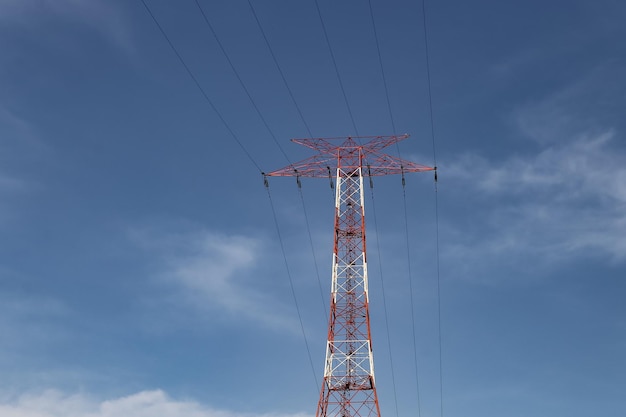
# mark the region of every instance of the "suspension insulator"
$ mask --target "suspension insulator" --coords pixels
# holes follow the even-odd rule
[[[332,177],[331,170],[329,166],[327,166],[329,180],[330,184],[330,188],[333,189],[334,189],[334,185]]]

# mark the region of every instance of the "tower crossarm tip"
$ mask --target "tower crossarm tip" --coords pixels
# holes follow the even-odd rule
[[[336,156],[330,156],[322,154],[317,154],[298,162],[265,174],[268,176],[278,177],[292,176],[323,178],[328,178],[328,172],[329,166],[332,170],[336,168]]]
[[[416,172],[432,171],[434,168],[429,166],[418,164],[408,160],[397,158],[387,154],[376,152],[372,152],[365,157],[364,165],[368,168],[364,175],[369,176],[378,176],[400,174]]]

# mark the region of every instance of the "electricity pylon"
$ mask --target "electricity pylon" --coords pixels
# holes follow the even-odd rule
[[[400,174],[414,172],[429,171],[434,169],[379,152],[384,148],[408,137],[408,135],[396,136],[296,139],[291,141],[318,150],[317,154],[302,161],[271,172],[266,176],[291,176],[300,177],[319,177],[330,178],[332,186],[332,172],[335,172],[336,191],[334,225],[334,240],[330,310],[324,375],[317,409],[316,417],[381,417],[376,390],[369,315],[368,277],[367,270],[363,179],[367,177]],[[371,139],[366,144],[360,145],[353,139]],[[332,143],[344,139],[340,145]]]

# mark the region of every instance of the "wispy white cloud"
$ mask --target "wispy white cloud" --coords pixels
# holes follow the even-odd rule
[[[74,394],[70,395],[54,390],[49,390],[38,394],[23,394],[0,402],[0,416],[7,417],[150,417],[158,416],[163,417],[311,417],[304,413],[284,414],[276,413],[254,414],[215,409],[192,400],[174,400],[161,390],[143,391],[127,396],[101,401],[84,394]]]
[[[7,25],[17,25],[31,22],[38,19],[60,18],[92,27],[114,43],[127,51],[132,51],[131,26],[127,17],[119,7],[112,2],[97,0],[2,0],[0,4],[0,23]]]
[[[517,135],[530,140],[529,146],[507,157],[492,160],[477,152],[461,155],[441,168],[442,187],[453,187],[459,198],[465,200],[468,208],[464,224],[444,225],[444,254],[468,271],[479,266],[484,272],[496,264],[523,268],[528,271],[583,257],[599,257],[618,262],[626,262],[626,150],[623,146],[624,136],[620,129],[624,87],[607,81],[618,79],[619,65],[608,63],[598,66],[573,83],[538,100],[522,105],[510,115]]]
[[[0,102],[0,131],[2,135],[0,139],[0,150],[6,151],[11,146],[15,146],[17,142],[30,148],[41,148],[43,145],[35,127],[25,119],[21,117]]]
[[[13,292],[1,292],[0,297],[0,332],[3,336],[0,346],[5,348],[9,346],[21,348],[29,344],[49,342],[51,338],[58,338],[60,330],[54,326],[48,326],[51,320],[59,319],[65,316],[69,312],[66,306],[57,300],[44,297],[28,296]]]
[[[175,286],[180,296],[184,297],[187,305],[192,305],[196,310],[211,312],[210,316],[215,320],[234,319],[242,319],[264,324],[273,328],[292,331],[296,328],[293,319],[281,309],[281,304],[268,294],[263,291],[259,285],[259,276],[263,276],[263,266],[261,262],[265,248],[271,245],[259,238],[239,235],[228,235],[206,231],[173,234],[134,230],[131,234],[132,239],[142,247],[154,253],[157,258],[163,261],[157,266],[160,270],[158,276],[161,282]]]
[[[462,260],[468,264],[475,262],[476,254],[481,252],[481,258],[501,263],[503,259],[512,262],[533,259],[529,268],[577,256],[606,255],[615,262],[626,261],[626,156],[615,144],[616,132],[609,131],[596,135],[582,135],[573,141],[548,146],[537,154],[511,157],[496,164],[476,154],[467,154],[461,157],[446,170],[445,175],[464,189],[473,193],[473,199],[486,207],[476,208],[474,218],[477,229],[471,233],[449,230],[448,256]]]
[[[582,77],[563,88],[537,100],[531,100],[520,106],[511,114],[514,125],[525,137],[541,144],[555,144],[574,140],[584,134],[595,136],[607,131],[607,126],[612,126],[622,121],[626,94],[626,84],[613,81],[621,80],[625,65],[614,62],[608,62],[599,64]]]
[[[41,381],[40,375],[45,372],[39,367],[34,368],[28,365],[33,355],[43,347],[50,349],[62,342],[66,341],[69,335],[63,325],[63,321],[69,316],[69,309],[62,303],[49,297],[31,296],[16,292],[0,292],[0,354],[0,367],[2,375],[0,379],[0,389],[7,387],[17,387],[36,373],[34,380]],[[11,276],[10,272],[0,266],[0,274],[4,277]],[[0,413],[0,417],[11,415]]]
[[[485,192],[518,194],[526,192],[549,192],[555,200],[572,201],[581,198],[603,198],[626,203],[626,185],[624,181],[626,173],[624,162],[626,156],[612,150],[610,146],[616,136],[614,130],[595,135],[582,135],[575,140],[547,147],[539,153],[525,156],[515,156],[499,163],[495,164],[476,154],[465,154],[448,169],[447,174],[459,178],[472,179],[475,186]]]
[[[0,172],[0,193],[14,191],[18,191],[27,188],[27,183],[20,179],[6,175],[5,175]]]
[[[50,150],[40,138],[36,128],[26,120],[0,103],[0,154],[5,158],[1,158],[2,166],[0,170],[0,223],[5,222],[17,214],[16,210],[12,209],[13,197],[25,192],[34,191],[37,187],[37,183],[31,179],[26,179],[23,173],[25,166],[24,162],[32,159],[50,155]]]

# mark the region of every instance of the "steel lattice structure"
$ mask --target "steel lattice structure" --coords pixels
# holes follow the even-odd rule
[[[370,326],[363,181],[364,177],[427,171],[433,168],[397,158],[380,152],[384,148],[408,137],[404,135],[351,138],[334,138],[292,139],[296,143],[318,150],[318,154],[299,162],[266,174],[268,176],[329,177],[335,172],[336,190],[334,228],[334,243],[330,311],[324,373],[316,417],[380,417],[380,412],[375,382]],[[370,139],[362,146],[353,140]],[[339,144],[335,144],[339,140],[344,140]]]

